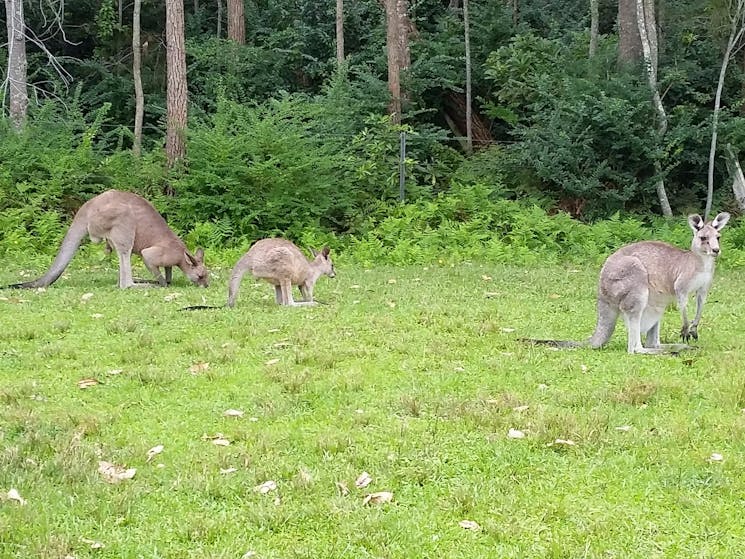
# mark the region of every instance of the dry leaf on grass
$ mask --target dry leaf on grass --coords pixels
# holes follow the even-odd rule
[[[511,333],[515,332],[516,329],[511,327],[504,327],[500,328],[500,331],[504,333]]]
[[[547,446],[576,446],[576,443],[574,441],[567,439],[563,439],[557,438],[556,440],[552,442],[547,444]]]
[[[271,480],[269,480],[259,485],[254,487],[253,490],[261,494],[266,494],[277,489],[277,483]]]
[[[77,384],[80,389],[86,389],[95,386],[99,384],[98,380],[94,378],[85,378],[80,380],[79,380]]]
[[[280,359],[278,358],[274,358],[265,362],[266,367],[267,366],[271,366],[276,364],[280,362]]]
[[[227,439],[223,438],[215,438],[211,440],[212,444],[218,446],[228,446],[232,443]]]
[[[164,445],[161,444],[154,447],[153,447],[147,451],[147,458],[146,462],[150,462],[155,456],[161,453],[164,449]]]
[[[486,275],[482,275],[481,278],[484,281],[489,282],[487,281],[492,281],[493,278],[490,276]]]
[[[180,297],[182,293],[176,292],[164,296],[164,301],[169,302],[174,300]]]
[[[343,482],[338,481],[337,483],[336,481],[336,487],[339,492],[340,496],[347,496],[349,493],[349,489],[347,485]]]
[[[240,410],[234,409],[228,409],[223,412],[223,415],[227,417],[242,417],[244,414],[244,412]]]
[[[81,538],[80,541],[90,546],[91,549],[101,549],[105,547],[103,543],[99,541],[94,540],[85,538]]]
[[[249,559],[257,556],[257,553],[254,551],[248,551],[242,555],[241,558],[242,559]]]
[[[712,453],[709,459],[710,462],[722,462],[724,459],[723,455],[719,453]]]
[[[521,405],[513,408],[513,411],[519,412],[523,412],[528,410],[530,406],[526,405]]]
[[[481,529],[480,525],[477,522],[470,520],[463,520],[459,522],[459,526],[464,529],[468,530],[472,530],[476,531]]]
[[[111,369],[113,370],[109,370],[107,374],[114,376],[117,375],[121,374],[123,371],[123,369]]]
[[[355,481],[355,486],[358,488],[364,488],[368,486],[372,481],[372,477],[367,472],[363,471],[358,477]]]
[[[27,501],[23,498],[21,496],[17,489],[11,488],[7,494],[7,499],[12,500],[18,502],[22,506],[26,505]]]
[[[231,467],[222,469],[219,470],[220,474],[225,475],[231,474],[236,472],[238,471],[237,468]]]
[[[88,293],[84,293],[81,297],[81,302],[82,300],[84,302],[89,300],[95,295],[91,292],[86,292]]]
[[[131,468],[127,469],[121,466],[116,465],[110,462],[104,461],[99,461],[99,466],[98,470],[103,476],[106,481],[110,483],[118,483],[123,480],[132,479],[136,473],[136,468]]]
[[[393,498],[393,492],[383,491],[369,494],[363,499],[363,505],[374,504],[382,504],[392,502]]]
[[[521,439],[525,438],[526,434],[522,431],[517,429],[511,428],[510,428],[508,432],[507,437],[511,439]]]
[[[623,426],[619,426],[615,427],[615,430],[618,431],[624,432],[628,432],[631,430],[631,426],[629,425],[621,425]]]
[[[190,374],[196,375],[209,369],[209,363],[205,362],[199,362],[192,364],[189,368]]]

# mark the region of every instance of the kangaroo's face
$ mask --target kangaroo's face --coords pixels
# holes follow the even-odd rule
[[[204,251],[198,248],[194,255],[193,255],[186,250],[184,254],[185,258],[185,265],[183,268],[185,275],[195,284],[202,287],[208,287],[209,283],[209,272],[204,264]]]
[[[320,268],[321,272],[331,278],[335,278],[335,269],[332,261],[330,257],[330,248],[326,245],[321,252],[317,252],[313,249],[312,252],[315,257],[316,262],[320,263]]]
[[[692,252],[702,255],[716,257],[720,252],[719,238],[721,229],[724,228],[730,217],[730,213],[722,212],[711,221],[706,224],[699,214],[689,215],[688,222],[693,232],[693,238],[691,248]]]

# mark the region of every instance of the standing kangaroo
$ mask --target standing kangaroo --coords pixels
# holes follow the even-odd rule
[[[109,190],[85,202],[77,212],[63,240],[59,251],[48,271],[36,280],[7,286],[13,288],[32,288],[49,286],[57,280],[66,268],[86,235],[94,242],[106,241],[107,251],[116,250],[119,260],[119,288],[136,287],[132,277],[131,254],[139,254],[147,267],[162,287],[171,282],[173,265],[179,267],[192,282],[200,286],[207,287],[209,282],[208,271],[203,264],[204,253],[200,248],[193,255],[187,250],[183,241],[170,229],[165,220],[149,202],[137,194],[114,190]],[[160,267],[165,268],[165,279],[160,271]]]
[[[693,232],[691,250],[685,250],[659,241],[643,241],[624,246],[607,258],[600,272],[597,301],[597,324],[591,337],[584,342],[545,340],[529,340],[561,347],[589,347],[598,348],[606,344],[612,336],[619,313],[623,318],[628,335],[627,352],[653,354],[690,348],[687,344],[660,344],[660,322],[666,307],[676,301],[682,319],[681,338],[685,341],[698,339],[697,329],[705,301],[712,282],[716,258],[720,252],[719,238],[721,230],[727,223],[731,215],[723,211],[707,224],[698,214],[688,216],[688,222]],[[697,309],[694,320],[689,323],[686,309],[689,295],[696,292]],[[641,333],[646,334],[645,343],[641,341]]]
[[[227,303],[227,307],[234,307],[241,281],[245,273],[250,271],[253,276],[265,280],[274,285],[276,302],[281,305],[298,306],[315,304],[313,297],[313,288],[319,277],[324,274],[331,278],[335,277],[335,270],[329,254],[329,247],[324,247],[321,252],[312,251],[314,259],[309,261],[296,245],[287,240],[279,238],[261,239],[251,246],[247,253],[241,257],[232,270]],[[295,302],[292,296],[292,285],[298,285],[304,301]]]

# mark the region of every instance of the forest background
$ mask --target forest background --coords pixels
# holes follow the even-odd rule
[[[0,123],[0,254],[53,252],[73,212],[87,199],[109,188],[132,190],[152,200],[190,245],[238,249],[263,236],[284,235],[307,246],[325,242],[363,261],[405,263],[442,258],[484,257],[522,262],[600,257],[623,242],[656,236],[686,245],[689,238],[684,219],[662,220],[661,186],[675,216],[704,211],[709,187],[716,210],[740,211],[732,189],[739,155],[745,146],[745,58],[741,46],[743,3],[718,0],[652,1],[498,0],[358,0],[342,2],[215,0],[92,0],[27,2],[7,0],[3,23],[10,36],[20,27],[8,14],[22,12],[22,36],[1,46],[4,115]],[[13,97],[19,40],[26,47],[25,105]],[[732,263],[745,263],[745,231],[735,226],[727,234]],[[143,114],[141,140],[135,126],[137,75],[141,76]],[[184,120],[174,128],[171,110],[180,86]],[[172,56],[183,40],[184,76],[174,71]],[[406,143],[405,160],[400,162],[402,132]],[[712,130],[719,135],[711,158]]]

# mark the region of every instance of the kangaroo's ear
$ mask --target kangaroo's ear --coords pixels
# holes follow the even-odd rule
[[[187,250],[184,250],[184,255],[188,263],[192,266],[197,266],[199,263],[198,259]]]
[[[308,249],[311,253],[313,257],[314,257],[318,256],[319,252],[314,249],[309,247],[309,249]]]
[[[328,256],[330,252],[330,247],[326,246],[324,246],[321,252],[321,254],[325,257],[323,258],[328,258]]]
[[[693,214],[688,216],[688,221],[689,225],[693,230],[695,232],[700,230],[704,225],[704,221],[702,217],[698,214]]]
[[[721,212],[716,216],[712,222],[712,226],[718,230],[720,230],[726,225],[730,218],[730,214],[727,212]]]

